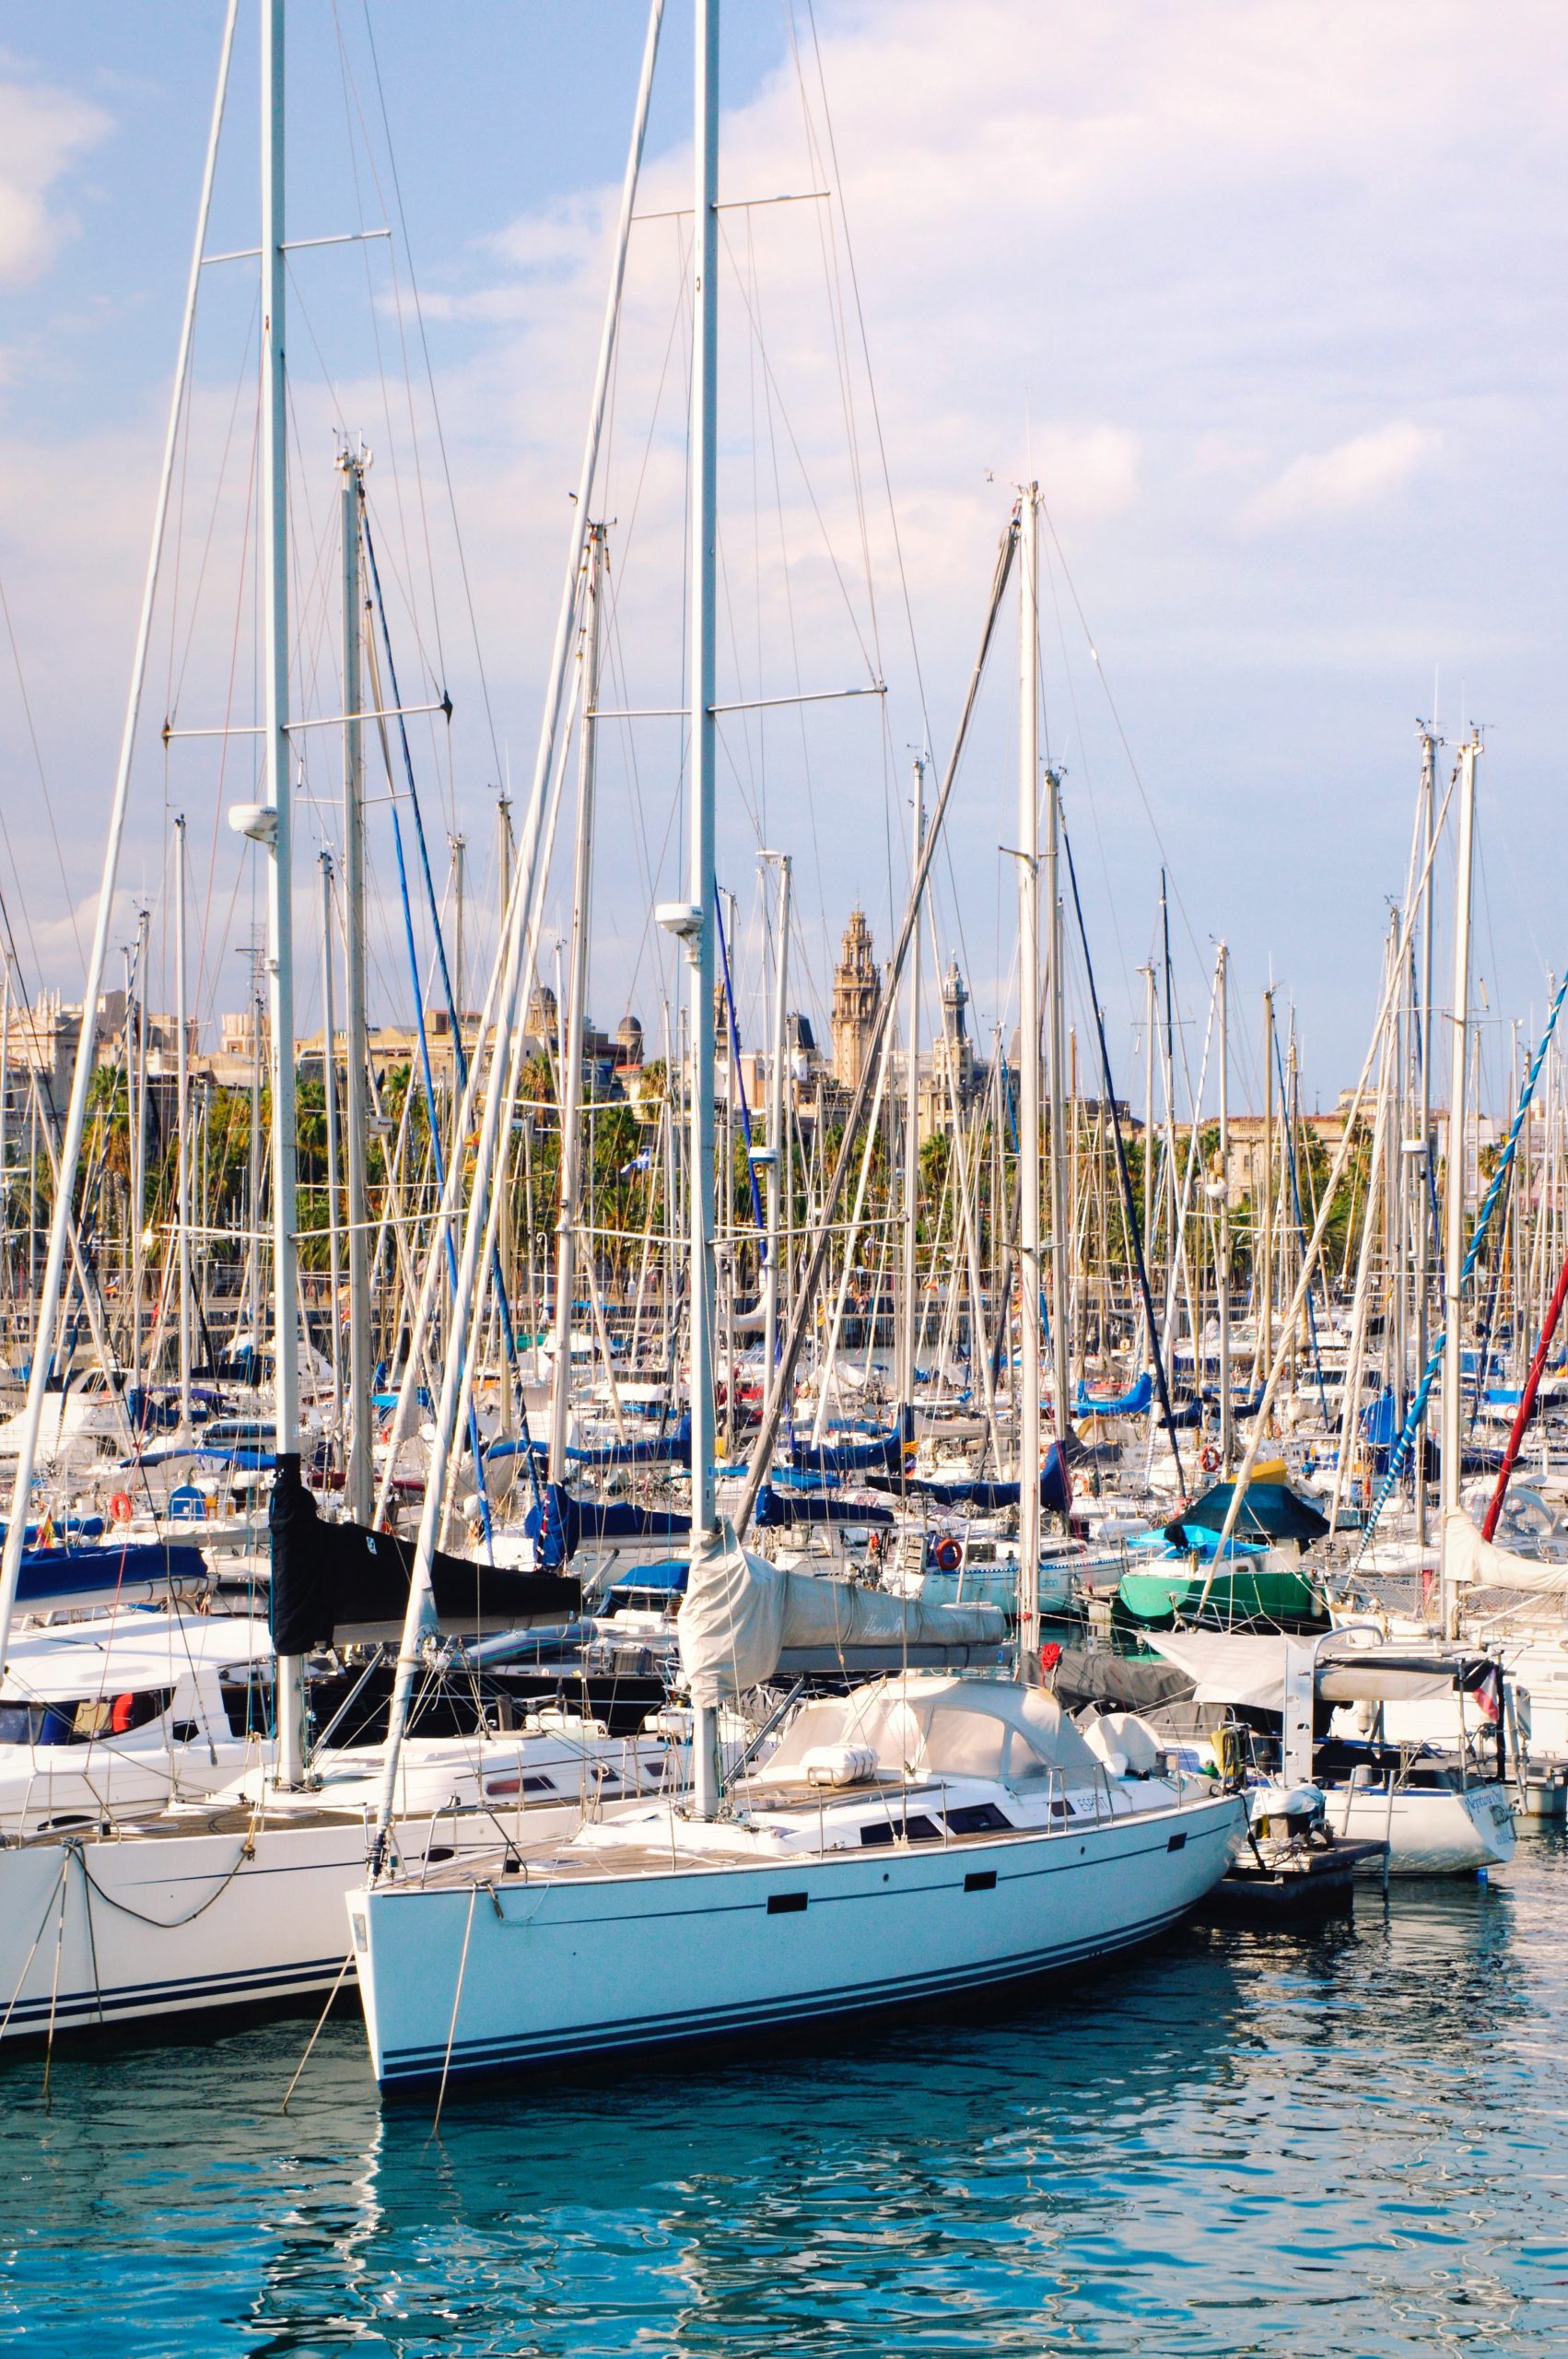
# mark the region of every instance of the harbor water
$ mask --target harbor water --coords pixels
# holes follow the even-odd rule
[[[57,2051],[46,2099],[39,2053],[6,2059],[0,2210],[0,2341],[40,2357],[112,2351],[116,2359],[347,2353],[741,2359],[751,2354],[1267,2354],[1267,2359],[1428,2359],[1432,2353],[1560,2353],[1568,2346],[1568,1847],[1531,1835],[1505,1877],[1362,1892],[1352,1921],[1303,1935],[1187,1929],[1156,1951],[985,2021],[959,2016],[840,2033],[804,2051],[684,2063],[610,2080],[451,2088],[438,2132],[430,2106],[380,2106],[353,2012],[328,2022],[286,2116],[280,2108],[310,2026],[275,2022],[192,2044]]]

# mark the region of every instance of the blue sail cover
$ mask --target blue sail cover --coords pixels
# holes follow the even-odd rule
[[[791,1462],[797,1470],[845,1474],[873,1470],[896,1473],[903,1465],[905,1450],[913,1444],[913,1413],[905,1405],[895,1428],[863,1442],[822,1444],[796,1441],[790,1445]]]
[[[753,1518],[757,1528],[782,1527],[792,1525],[849,1525],[890,1528],[895,1519],[889,1508],[827,1496],[819,1493],[792,1494],[782,1499],[768,1484],[759,1488]]]
[[[205,1587],[210,1578],[202,1550],[193,1544],[155,1542],[121,1543],[111,1541],[95,1545],[32,1548],[24,1551],[18,1580],[18,1605],[29,1610],[60,1609],[127,1596],[134,1591],[160,1592],[168,1583]]]
[[[629,1503],[576,1499],[561,1485],[550,1485],[524,1517],[524,1533],[534,1542],[536,1565],[542,1569],[556,1567],[569,1560],[583,1542],[667,1540],[690,1537],[690,1517],[640,1508]]]
[[[566,1455],[575,1467],[586,1471],[603,1471],[633,1466],[669,1463],[689,1464],[692,1450],[689,1411],[669,1433],[645,1440],[620,1442],[591,1448],[568,1446]],[[485,1449],[486,1461],[527,1455],[543,1463],[549,1456],[549,1445],[542,1440],[521,1438],[497,1442]]]
[[[926,1499],[942,1509],[955,1511],[965,1508],[977,1513],[991,1513],[1020,1505],[1021,1486],[1018,1482],[965,1479],[942,1480],[910,1475],[900,1480],[880,1480],[877,1486],[898,1490]],[[1071,1484],[1058,1444],[1051,1443],[1041,1469],[1041,1505],[1049,1511],[1067,1513],[1071,1500]]]
[[[1153,1397],[1153,1380],[1151,1373],[1144,1369],[1130,1391],[1114,1399],[1103,1400],[1092,1397],[1081,1379],[1078,1388],[1075,1412],[1076,1415],[1117,1416],[1141,1414],[1150,1409]]]

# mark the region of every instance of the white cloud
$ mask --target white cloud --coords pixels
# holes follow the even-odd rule
[[[70,221],[52,201],[55,185],[82,152],[99,140],[110,127],[110,119],[100,109],[65,91],[0,79],[0,284],[22,285],[37,277],[48,265]]]
[[[1395,492],[1433,460],[1443,440],[1438,432],[1404,419],[1351,438],[1327,451],[1301,455],[1246,506],[1242,521],[1246,526],[1262,527],[1341,514],[1365,507]]]

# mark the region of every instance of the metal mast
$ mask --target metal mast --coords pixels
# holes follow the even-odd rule
[[[765,1385],[770,1384],[776,1361],[779,1299],[779,1257],[783,1193],[790,1179],[786,1123],[786,1097],[788,954],[791,888],[791,862],[789,854],[765,853],[763,858],[778,860],[778,874],[772,1039],[766,1124],[766,1257],[764,1288],[765,1330],[764,1345]]]
[[[593,834],[596,731],[604,535],[603,524],[590,525],[582,665],[582,692],[568,999],[564,1027],[557,1018],[561,1137],[559,1214],[557,1226],[555,1332],[556,1353],[551,1399],[548,1473],[551,1484],[566,1483],[577,1235],[581,1217],[582,1082]]]
[[[1038,840],[1038,490],[1034,483],[1024,486],[1020,503],[1020,673],[1018,809],[1018,857],[1020,1012],[1018,1175],[1020,1301],[1019,1359],[1019,1543],[1018,1668],[1021,1678],[1036,1674],[1038,1662],[1041,1486],[1041,1412],[1040,1046],[1040,886]],[[1053,1276],[1058,1250],[1053,1238]]]
[[[1466,1104],[1468,1088],[1469,951],[1475,809],[1475,772],[1480,745],[1474,733],[1460,749],[1452,1006],[1452,1052],[1445,1202],[1444,1332],[1441,1418],[1442,1595],[1445,1635],[1452,1637],[1457,1599],[1448,1574],[1447,1519],[1459,1508],[1462,1465],[1462,1382],[1463,1356],[1460,1281],[1463,1262],[1466,1189]]]
[[[273,816],[267,830],[268,990],[271,1042],[275,1398],[277,1475],[298,1475],[299,1452],[298,1313],[296,1197],[296,1075],[293,988],[290,749],[289,745],[285,300],[285,62],[284,0],[261,0],[262,224],[262,540],[264,726],[263,801]],[[278,1779],[287,1786],[300,1783],[305,1770],[304,1660],[291,1656],[277,1660]]]
[[[713,944],[715,914],[716,687],[716,440],[720,0],[696,0],[693,338],[689,572],[690,683],[689,872],[686,931],[690,1019],[690,1074],[688,1196],[692,1538],[694,1553],[716,1540],[713,1326],[714,1053]],[[715,1707],[698,1707],[693,1743],[694,1805],[698,1817],[713,1816],[718,1805],[718,1714]]]
[[[187,921],[186,822],[182,814],[174,820],[174,852],[177,1056],[177,1209],[179,1275],[179,1366],[181,1432],[189,1432],[192,1411],[192,1367],[193,1363],[191,1151],[189,1133],[189,1043]]]
[[[345,1127],[349,1315],[348,1424],[345,1505],[350,1520],[369,1525],[374,1513],[371,1416],[373,1351],[371,1328],[367,1156],[367,1078],[368,1036],[364,904],[365,827],[363,801],[362,641],[364,605],[360,582],[360,517],[367,454],[345,450],[340,458],[343,663],[345,702],[343,866],[345,948]]]
[[[913,1405],[919,1304],[917,1264],[919,1161],[919,1087],[920,974],[920,929],[917,920],[910,943],[908,1014],[907,1031],[907,1077],[905,1155],[903,1187],[903,1309],[898,1399],[902,1409]],[[914,764],[912,875],[918,873],[924,842],[924,813],[925,759],[918,756]]]

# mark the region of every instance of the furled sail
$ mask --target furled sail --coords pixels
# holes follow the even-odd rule
[[[1523,1556],[1486,1541],[1468,1513],[1461,1507],[1448,1509],[1444,1521],[1444,1562],[1447,1579],[1457,1584],[1510,1590],[1561,1598],[1568,1595],[1568,1564],[1539,1561]]]
[[[1005,1634],[1004,1615],[997,1606],[935,1604],[775,1567],[742,1548],[727,1522],[714,1540],[696,1552],[678,1626],[682,1670],[694,1703],[710,1706],[767,1682],[786,1649],[896,1645],[994,1646]]]

